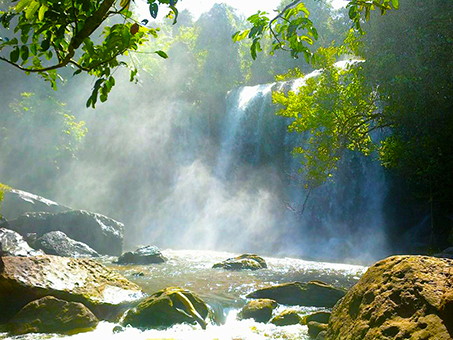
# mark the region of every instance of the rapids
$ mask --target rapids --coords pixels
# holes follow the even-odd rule
[[[255,271],[228,271],[220,269],[212,269],[212,264],[237,255],[232,253],[209,251],[169,250],[162,250],[163,255],[168,259],[167,263],[142,266],[123,266],[112,264],[113,258],[104,258],[103,262],[110,267],[116,269],[129,279],[142,287],[146,293],[150,294],[168,286],[177,286],[189,289],[202,297],[212,308],[218,325],[210,323],[204,332],[198,325],[179,324],[168,329],[142,331],[127,326],[123,332],[113,334],[114,323],[101,322],[94,331],[75,335],[35,334],[8,338],[5,333],[0,334],[0,339],[29,339],[33,340],[42,339],[88,340],[109,339],[137,339],[218,339],[233,340],[272,339],[308,339],[307,326],[297,325],[280,327],[269,324],[259,323],[252,320],[236,321],[236,316],[246,301],[245,295],[258,288],[273,284],[294,281],[320,280],[338,287],[350,288],[365,271],[366,267],[354,265],[317,262],[291,258],[278,258],[264,257],[268,265],[267,269]],[[274,311],[274,315],[288,308],[296,309],[303,315],[323,308],[295,306],[280,306]]]

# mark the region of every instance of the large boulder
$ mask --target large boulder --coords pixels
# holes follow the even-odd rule
[[[359,281],[333,309],[325,339],[330,340],[338,339],[347,340],[362,339],[366,340],[377,339],[453,339],[453,260],[422,256],[394,256],[378,262],[367,270]]]
[[[119,222],[100,214],[88,212],[83,210],[74,210],[55,214],[42,212],[28,213],[22,215],[16,219],[8,221],[8,228],[16,231],[22,235],[26,235],[30,233],[36,233],[38,238],[51,231],[62,231],[69,237],[75,240],[86,244],[98,252],[102,254],[117,256],[121,255],[122,250],[124,225]]]
[[[307,283],[293,282],[280,284],[260,289],[253,292],[247,295],[247,298],[267,298],[272,299],[282,304],[291,305],[297,305],[332,308],[336,302],[344,296],[346,292],[343,290],[324,283],[319,281],[311,281]]]
[[[20,190],[12,189],[11,190],[5,191],[2,206],[2,213],[7,220],[16,219],[21,215],[28,212],[44,212],[57,213],[71,210],[70,208],[62,205],[50,200],[34,194]]]
[[[205,319],[209,316],[209,309],[205,302],[198,296],[194,293],[184,289],[175,287],[169,287],[150,296],[140,303],[134,308],[128,311],[123,321],[123,325],[129,325],[140,328],[153,328],[168,327],[182,323],[188,323],[192,324],[196,322],[203,328],[207,328]]]
[[[278,326],[284,326],[298,324],[302,324],[303,320],[295,310],[285,310],[273,318],[270,322]]]
[[[331,312],[322,311],[318,311],[308,315],[307,316],[303,318],[303,324],[307,324],[312,321],[317,321],[315,322],[323,323],[327,324],[330,318],[331,314]]]
[[[8,330],[15,335],[30,333],[63,333],[71,331],[72,334],[82,331],[85,331],[96,327],[99,321],[95,315],[86,307],[81,303],[64,301],[51,296],[47,296],[29,303],[21,309],[7,325]]]
[[[162,263],[166,261],[166,258],[162,254],[158,248],[154,246],[145,246],[139,248],[133,252],[127,252],[122,255],[118,258],[117,264],[133,264],[144,265],[156,263]]]
[[[24,240],[22,236],[16,232],[5,228],[0,228],[0,252],[1,256],[30,256],[43,255],[44,253],[40,251],[37,251],[31,248],[28,243]]]
[[[35,249],[39,249],[43,251],[49,255],[53,255],[69,257],[99,257],[99,254],[94,250],[85,244],[81,242],[76,241],[70,238],[64,233],[60,231],[53,231],[45,234],[32,243],[32,245]]]
[[[260,269],[267,268],[267,264],[263,258],[254,254],[242,254],[242,255],[232,258],[227,259],[219,263],[214,264],[212,268],[220,268],[230,270],[246,270],[244,269],[252,270],[256,270]]]
[[[81,302],[92,311],[100,319],[114,320],[122,312],[131,306],[144,296],[140,287],[129,281],[118,273],[91,259],[78,259],[46,255],[33,257],[3,257],[4,268],[0,273],[0,320],[5,320],[13,316],[28,303],[48,295],[71,302]]]
[[[266,323],[271,319],[273,310],[277,307],[277,302],[273,300],[269,299],[260,299],[256,300],[253,300],[247,303],[242,309],[238,315],[238,319],[253,319],[258,322],[262,322]]]

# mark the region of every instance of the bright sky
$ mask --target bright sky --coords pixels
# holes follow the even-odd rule
[[[247,17],[255,13],[259,10],[263,10],[271,14],[272,14],[274,9],[277,7],[281,0],[220,0],[216,1],[210,0],[179,0],[177,6],[178,9],[181,10],[188,8],[195,18],[198,18],[200,14],[209,10],[215,2],[219,2],[225,3],[237,9]],[[334,8],[338,8],[345,5],[347,2],[347,0],[331,0]]]

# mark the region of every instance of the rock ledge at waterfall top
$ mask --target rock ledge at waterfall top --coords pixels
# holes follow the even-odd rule
[[[70,302],[81,302],[87,307],[100,319],[114,320],[122,312],[144,296],[141,288],[114,271],[91,259],[78,259],[47,255],[31,257],[13,257],[7,256],[2,258],[4,267],[0,274],[0,320],[6,320],[12,317],[28,303],[48,295]]]
[[[352,340],[361,339],[366,340],[383,339],[427,339],[440,340],[453,339],[453,260],[422,256],[393,256],[378,262],[369,268],[359,281],[334,308],[330,319],[325,340]]]
[[[334,306],[336,302],[344,296],[346,292],[343,290],[319,281],[311,281],[307,283],[295,282],[285,283],[264,288],[255,291],[247,295],[247,298],[267,298],[272,299],[282,304],[291,305],[311,306],[316,307],[323,307],[330,308]]]
[[[103,215],[82,210],[73,210],[59,213],[52,213],[40,212],[26,213],[13,220],[8,220],[6,228],[13,230],[24,236],[30,233],[36,233],[38,238],[47,233],[53,231],[62,231],[70,238],[76,241],[82,242],[102,254],[117,256],[121,255],[122,251],[124,225],[121,223]]]

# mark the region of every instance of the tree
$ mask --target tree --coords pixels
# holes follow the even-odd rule
[[[298,58],[299,54],[303,55],[307,63],[315,62],[316,55],[309,48],[318,38],[318,32],[312,21],[308,18],[310,13],[305,4],[302,0],[294,0],[279,11],[277,15],[270,19],[268,13],[259,11],[247,19],[253,26],[251,29],[236,32],[233,36],[233,41],[239,41],[247,38],[252,40],[250,51],[253,59],[256,59],[257,53],[263,50],[261,43],[266,36],[270,36],[273,39],[271,53],[280,50],[286,51],[290,53],[292,57]],[[371,12],[379,8],[382,15],[393,9],[395,10],[399,8],[399,0],[377,0],[373,1],[365,0],[351,0],[347,5],[350,20],[352,20],[353,26],[358,32],[363,33],[362,27],[363,19],[369,21]]]
[[[382,127],[376,105],[376,97],[370,86],[366,86],[361,63],[351,63],[343,69],[334,65],[340,53],[345,53],[345,48],[330,47],[318,49],[315,64],[322,71],[319,76],[306,79],[306,83],[296,92],[291,91],[287,92],[282,91],[273,93],[273,101],[281,106],[277,115],[289,118],[291,122],[288,127],[288,131],[307,134],[305,144],[296,146],[293,152],[303,156],[302,162],[303,166],[300,170],[303,174],[305,188],[312,189],[324,183],[332,174],[345,150],[358,151],[368,156],[375,147],[377,141],[373,142],[371,134],[374,129]]]
[[[1,37],[0,52],[5,53],[0,59],[27,73],[38,73],[56,89],[59,69],[69,66],[75,68],[74,75],[85,72],[97,78],[92,93],[87,102],[87,106],[95,107],[98,97],[102,102],[106,100],[110,91],[115,84],[113,70],[120,65],[129,66],[119,57],[138,49],[150,36],[157,37],[158,29],[145,27],[147,20],[140,23],[134,19],[129,8],[131,0],[121,0],[118,7],[115,0],[97,0],[93,1],[83,0],[14,0],[15,7],[1,12],[0,22],[4,29],[13,28],[13,35]],[[309,13],[302,0],[295,0],[280,11],[276,17],[269,19],[264,12],[259,12],[247,20],[254,25],[251,29],[236,33],[232,38],[236,41],[248,37],[252,39],[251,53],[254,60],[261,49],[260,41],[267,32],[275,39],[272,50],[289,50],[295,58],[302,52],[308,63],[313,56],[307,46],[317,39],[317,31],[308,17]],[[360,22],[361,12],[368,21],[370,11],[379,8],[383,14],[393,8],[398,8],[398,0],[351,0],[348,5],[350,17],[353,21],[356,28],[361,29]],[[177,0],[148,0],[151,17],[156,18],[161,5],[168,5],[170,9],[169,17],[174,17],[174,23],[179,12],[176,8]],[[99,41],[93,37],[93,33],[104,27]],[[134,81],[137,70],[132,66],[130,79]],[[168,58],[165,52],[159,50],[154,53],[164,58]]]
[[[87,106],[95,106],[99,95],[100,101],[105,101],[115,81],[112,75],[113,69],[123,64],[127,66],[119,57],[137,49],[151,36],[157,37],[157,29],[145,27],[146,22],[138,23],[133,17],[129,10],[130,0],[121,0],[118,7],[115,0],[66,0],[62,1],[56,0],[20,0],[15,2],[15,7],[1,12],[1,25],[6,29],[13,28],[13,34],[1,38],[0,47],[0,52],[5,53],[9,52],[9,56],[0,56],[0,59],[27,73],[36,73],[51,83],[52,87],[56,90],[57,70],[69,66],[76,68],[74,74],[85,72],[98,78],[93,88],[92,94],[87,102]],[[175,6],[177,0],[148,0],[151,17],[156,18],[160,5],[167,4],[170,9],[169,16],[174,16],[175,22],[178,12]],[[99,41],[93,37],[93,33],[104,27]],[[160,57],[167,58],[166,54],[162,51],[155,51]],[[131,80],[135,78],[136,68],[131,69]]]

